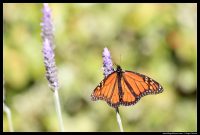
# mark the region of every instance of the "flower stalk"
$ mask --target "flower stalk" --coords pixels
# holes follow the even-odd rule
[[[53,92],[54,96],[54,99],[56,110],[57,115],[60,129],[61,132],[64,132],[64,128],[62,116],[61,111],[60,102],[58,92],[59,86],[57,74],[57,70],[55,62],[55,58],[54,49],[55,47],[54,42],[53,27],[51,17],[51,11],[47,3],[45,3],[43,9],[43,22],[41,23],[42,29],[42,33],[41,33],[43,41],[43,51],[44,61],[46,72],[46,77],[48,81],[49,85],[49,86]]]
[[[120,116],[118,106],[116,109],[116,114],[118,125],[120,129],[121,132],[124,132],[123,129],[121,118]]]
[[[7,115],[8,123],[10,132],[14,132],[12,121],[11,112],[9,107],[4,103],[3,104],[3,110]]]
[[[5,103],[5,95],[4,86],[3,87],[3,111],[6,113],[8,121],[9,130],[10,132],[14,132],[12,121],[11,113],[10,109]],[[4,85],[4,81],[3,84]]]

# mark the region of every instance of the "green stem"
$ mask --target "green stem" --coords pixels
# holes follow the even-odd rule
[[[11,116],[11,112],[8,106],[6,106],[3,102],[3,110],[6,112],[8,121],[9,127],[10,132],[14,132],[13,127]]]
[[[120,129],[121,132],[124,132],[122,124],[120,115],[119,114],[119,110],[117,106],[116,111],[116,113],[118,125]]]
[[[61,113],[60,101],[59,100],[58,90],[56,90],[52,93],[54,93],[54,98],[56,110],[57,115],[59,123],[60,131],[63,132],[64,132],[64,128],[63,121]]]

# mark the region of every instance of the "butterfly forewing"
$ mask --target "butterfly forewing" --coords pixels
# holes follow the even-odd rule
[[[127,72],[124,72],[123,76],[125,77],[127,81],[131,86],[135,92],[139,97],[142,96],[150,94],[157,94],[162,92],[163,90],[162,86],[157,82],[149,77],[142,74],[140,74],[135,72],[129,71],[125,71]]]
[[[92,100],[105,100],[110,106],[114,107],[118,107],[120,103],[119,96],[118,84],[117,77],[117,72],[114,72],[111,74],[102,81],[94,90],[91,96],[92,98]]]

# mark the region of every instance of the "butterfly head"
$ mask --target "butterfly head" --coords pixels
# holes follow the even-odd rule
[[[116,71],[117,72],[122,72],[122,70],[120,66],[119,65],[115,65],[117,66]]]

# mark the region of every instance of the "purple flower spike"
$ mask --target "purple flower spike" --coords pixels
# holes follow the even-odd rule
[[[58,85],[57,73],[55,61],[54,56],[55,56],[54,53],[53,49],[54,45],[53,40],[53,30],[51,16],[51,11],[47,3],[44,4],[43,13],[43,22],[41,24],[42,28],[42,32],[43,46],[43,50],[44,62],[46,70],[46,77],[49,83],[49,86],[54,90],[52,91],[58,90],[59,84]]]
[[[52,48],[54,49],[55,47],[54,43],[53,26],[51,18],[51,10],[48,5],[47,3],[42,4],[44,5],[43,10],[43,16],[41,25],[42,27],[42,34],[41,34],[44,41],[46,37],[49,41]]]
[[[104,76],[106,77],[113,72],[114,72],[113,66],[110,53],[108,49],[106,48],[104,48],[103,55],[102,54],[103,60],[103,64]]]
[[[57,90],[58,90],[59,85],[58,82],[57,75],[57,71],[55,63],[54,54],[52,47],[51,47],[48,39],[45,39],[43,44],[43,48],[44,62],[46,70],[46,77],[49,83],[49,86],[54,90],[52,91]]]

